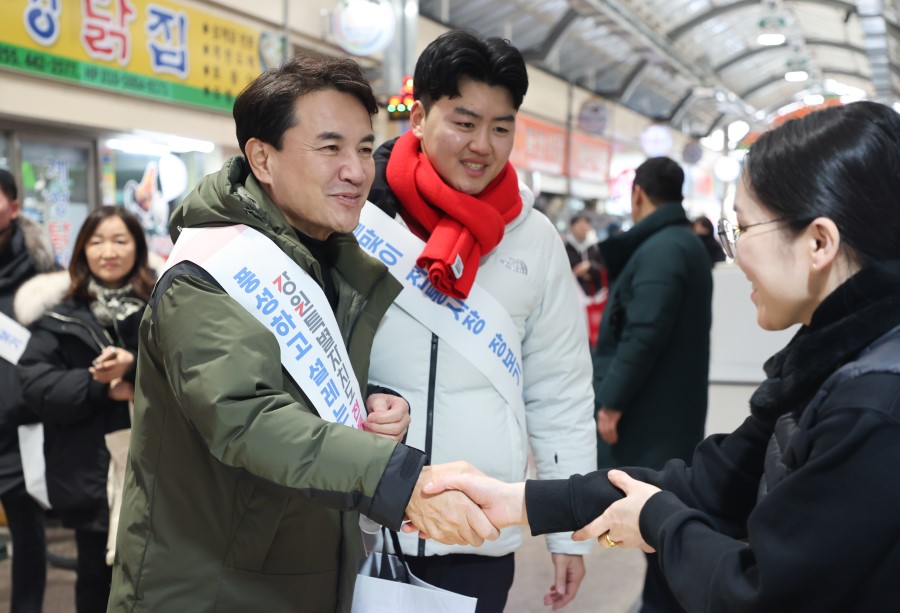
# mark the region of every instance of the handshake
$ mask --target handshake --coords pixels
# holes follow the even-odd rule
[[[524,493],[525,483],[506,483],[490,478],[468,463],[460,461],[423,468],[406,509],[406,516],[409,522],[403,524],[403,531],[409,533],[418,532],[421,538],[430,538],[445,544],[480,546],[487,540],[494,540],[499,537],[499,529],[516,524],[527,524]]]

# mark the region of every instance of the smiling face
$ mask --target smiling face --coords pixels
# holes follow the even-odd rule
[[[115,215],[106,218],[99,223],[95,231],[85,243],[85,256],[91,275],[103,286],[109,288],[118,288],[125,285],[135,264],[136,256],[136,244],[134,238],[121,218]]]
[[[411,130],[421,141],[422,149],[441,178],[456,191],[471,195],[478,195],[495,179],[507,163],[513,147],[516,111],[512,97],[506,88],[487,84],[464,77],[459,80],[459,96],[451,98],[446,96],[433,102],[427,114],[419,100],[414,105],[410,120]]]
[[[370,114],[354,95],[331,90],[324,90],[302,96],[295,101],[296,125],[284,131],[282,150],[254,138],[247,141],[246,152],[256,177],[291,225],[308,236],[324,241],[334,232],[350,232],[358,226],[359,215],[374,179],[373,136]]]
[[[821,298],[817,292],[812,292],[810,278],[811,265],[809,244],[805,232],[796,235],[789,231],[784,223],[771,223],[750,228],[740,234],[736,246],[736,262],[752,285],[751,299],[756,307],[758,325],[765,330],[781,330],[798,323],[808,323]],[[744,226],[776,219],[777,215],[755,200],[742,179],[739,183],[735,199],[735,210],[738,224]]]

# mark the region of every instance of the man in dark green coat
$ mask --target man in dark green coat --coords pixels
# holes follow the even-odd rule
[[[629,231],[599,244],[611,279],[611,295],[602,320],[594,358],[595,387],[600,467],[629,466],[660,468],[671,457],[690,461],[694,447],[703,439],[707,408],[712,289],[712,279],[707,252],[692,230],[682,205],[684,174],[676,162],[666,157],[651,158],[637,168],[632,191],[632,216],[635,224]],[[652,555],[644,592],[645,607],[666,598],[667,588],[656,589],[657,580],[666,581],[653,568]],[[673,597],[674,609],[647,609],[651,610],[680,610]]]
[[[420,490],[436,473],[453,467],[426,467],[423,453],[398,443],[407,428],[409,407],[403,399],[383,392],[369,397],[365,427],[383,437],[320,418],[307,391],[318,391],[307,381],[296,381],[281,364],[281,349],[276,334],[222,288],[214,275],[187,259],[171,267],[158,282],[141,324],[132,440],[120,521],[109,611],[349,612],[357,567],[363,554],[358,513],[397,531],[406,514],[434,537],[476,545],[497,533],[479,510],[460,493],[449,499],[422,496]],[[365,390],[374,329],[400,288],[382,263],[362,252],[352,234],[374,176],[372,117],[377,109],[370,87],[352,60],[293,58],[280,69],[265,72],[236,99],[234,113],[242,155],[230,159],[220,172],[206,177],[172,216],[171,231],[176,240],[183,229],[242,224],[260,233],[316,281],[323,293],[319,309],[331,307],[360,389]],[[246,253],[247,263],[259,255]]]

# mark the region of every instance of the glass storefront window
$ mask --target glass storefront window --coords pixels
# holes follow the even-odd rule
[[[45,141],[22,137],[21,142],[21,199],[23,213],[46,227],[56,252],[57,260],[63,267],[68,265],[76,236],[90,209],[90,143],[69,143]]]
[[[6,169],[10,169],[11,167],[9,156],[10,156],[9,149],[9,140],[6,134],[0,131],[0,168]]]
[[[174,153],[165,151],[153,152],[124,151],[106,147],[101,150],[101,181],[104,204],[115,204],[124,207],[138,217],[147,235],[150,250],[166,257],[172,248],[168,227],[168,220],[171,212],[181,202],[191,186],[195,185],[203,175],[204,154],[199,152]]]

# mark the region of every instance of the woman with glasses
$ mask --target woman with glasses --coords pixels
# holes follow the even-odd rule
[[[799,323],[803,326],[789,344],[765,363],[766,378],[750,399],[750,416],[733,433],[710,436],[696,448],[691,465],[673,459],[660,471],[630,468],[573,476],[566,480],[506,484],[479,477],[444,479],[425,490],[462,489],[486,508],[494,524],[529,523],[534,534],[576,530],[575,539],[597,538],[606,547],[635,547],[658,552],[661,569],[681,605],[689,612],[882,611],[900,608],[900,492],[896,474],[900,466],[900,116],[889,107],[866,101],[818,111],[767,133],[753,145],[745,161],[735,205],[737,225],[719,224],[723,245],[750,281],[760,327],[777,331]]]

